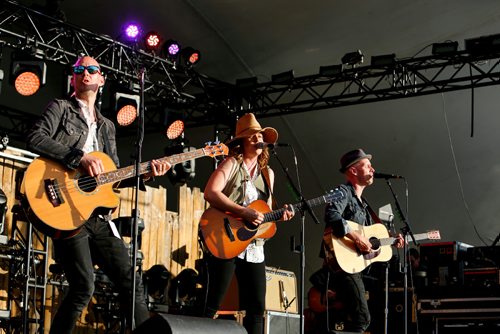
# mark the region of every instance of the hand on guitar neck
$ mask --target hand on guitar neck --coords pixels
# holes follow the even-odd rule
[[[80,162],[81,167],[91,176],[94,177],[106,171],[102,159],[98,156],[90,154],[84,154]],[[144,179],[148,179],[155,176],[162,176],[170,169],[171,165],[168,161],[164,160],[160,160],[153,159],[151,162],[151,171],[144,175]]]

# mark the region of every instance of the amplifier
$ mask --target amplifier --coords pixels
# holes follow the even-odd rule
[[[500,245],[495,246],[486,246],[472,247],[467,250],[468,254],[468,261],[472,264],[477,267],[500,267]]]
[[[500,319],[494,316],[492,317],[456,317],[458,318],[450,317],[439,317],[435,319],[435,326],[434,326],[436,334],[469,334],[474,332],[479,333],[500,333]]]
[[[266,267],[266,310],[273,311],[293,313],[298,313],[297,287],[295,274],[291,271],[287,271],[272,267]],[[236,275],[233,275],[233,278],[219,310],[229,310],[234,311],[239,310],[238,285],[237,282]]]
[[[297,287],[295,274],[290,271],[281,270],[277,268],[270,267],[266,267],[266,310],[283,312],[294,313],[298,313]]]
[[[467,256],[467,249],[473,246],[468,244],[456,241],[449,242],[439,242],[423,244],[420,245],[420,258],[428,264],[430,264],[439,266],[444,265],[448,265],[452,261],[458,261],[465,260]]]
[[[500,283],[500,270],[496,267],[488,267],[484,268],[464,268],[464,285],[474,287],[489,287],[498,286]]]
[[[294,314],[282,312],[266,311],[265,313],[265,317],[264,334],[301,334],[300,319],[299,314]]]

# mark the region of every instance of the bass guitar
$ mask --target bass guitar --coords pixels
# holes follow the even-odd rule
[[[264,200],[256,200],[249,205],[249,207],[264,214],[264,220],[258,227],[228,212],[224,212],[214,208],[206,209],[200,219],[200,228],[204,243],[207,249],[215,256],[222,259],[230,259],[235,257],[239,254],[256,238],[268,239],[274,236],[277,228],[275,222],[281,218],[285,208],[272,211]],[[311,207],[341,199],[346,195],[340,190],[336,189],[323,196],[307,201],[308,205]],[[292,205],[294,211],[301,210],[303,204],[300,203]]]
[[[392,246],[397,238],[389,237],[388,229],[382,224],[376,224],[369,226],[363,226],[351,221],[347,221],[350,228],[369,239],[372,245],[372,250],[368,253],[361,253],[352,240],[346,237],[341,238],[337,238],[330,234],[324,236],[325,245],[329,253],[334,254],[336,261],[342,270],[351,274],[360,272],[374,262],[385,262],[391,259],[392,255]],[[435,230],[428,232],[414,235],[416,241],[426,239],[437,240],[441,239],[439,231]],[[407,236],[406,241],[411,241],[411,237]]]
[[[73,231],[82,226],[96,208],[104,208],[115,209],[119,204],[119,198],[112,187],[115,183],[135,176],[135,165],[117,169],[112,159],[103,152],[93,152],[89,154],[101,159],[104,166],[105,172],[93,177],[86,174],[82,169],[70,170],[61,164],[50,159],[41,157],[37,158],[28,166],[23,180],[25,195],[31,210],[38,219],[50,229],[46,230],[67,231]],[[222,143],[213,145],[208,145],[203,148],[158,159],[168,162],[172,165],[205,156],[213,157],[228,154],[228,147]],[[141,175],[151,171],[151,162],[140,163],[139,174]]]

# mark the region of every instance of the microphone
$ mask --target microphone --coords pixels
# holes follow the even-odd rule
[[[375,172],[373,175],[374,178],[385,179],[404,179],[405,177],[398,175],[393,174],[379,173]]]
[[[287,297],[284,286],[284,282],[281,280],[279,280],[279,286],[281,298],[282,303],[285,310],[290,306],[290,304]]]
[[[268,148],[272,150],[273,149],[276,147],[286,147],[290,146],[290,144],[284,143],[275,143],[275,144],[263,142],[260,142],[255,144],[255,147],[258,148],[262,149],[267,147]]]

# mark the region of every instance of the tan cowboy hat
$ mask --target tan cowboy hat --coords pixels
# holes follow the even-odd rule
[[[258,133],[262,133],[264,142],[273,144],[277,142],[278,137],[278,133],[273,127],[268,127],[262,128],[256,119],[254,113],[248,113],[239,118],[237,122],[235,136],[225,143],[229,145],[231,142],[233,145],[240,139],[250,137]]]

